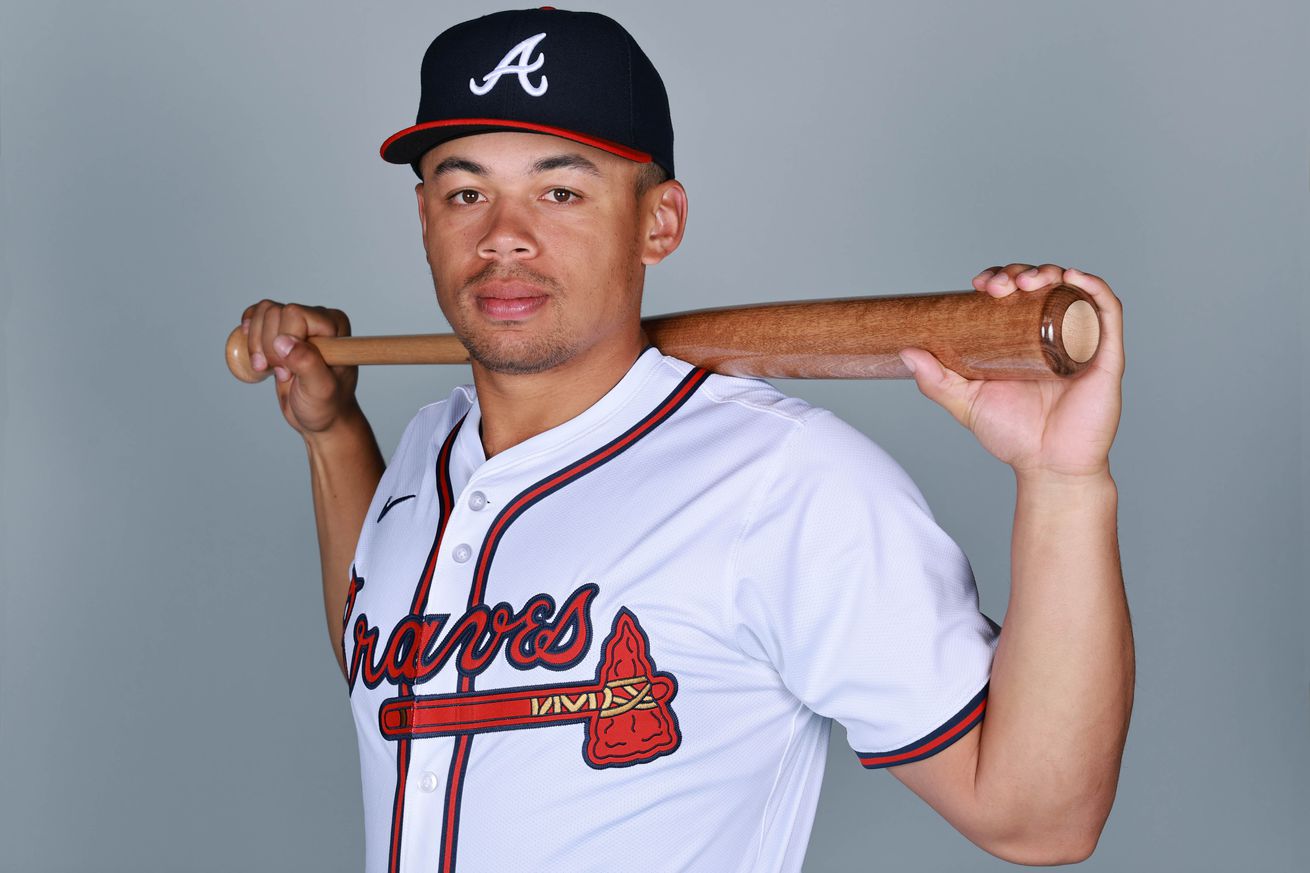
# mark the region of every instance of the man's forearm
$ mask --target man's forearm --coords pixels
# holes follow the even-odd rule
[[[357,414],[348,417],[327,431],[306,435],[306,441],[320,555],[325,616],[333,651],[344,677],[345,665],[341,636],[341,622],[350,579],[350,569],[361,528],[385,466],[380,450],[367,419],[357,409]]]
[[[1019,476],[1012,546],[1012,584],[1005,624],[994,658],[988,704],[980,740],[975,787],[979,801],[1004,814],[1008,836],[1017,845],[1055,845],[1072,859],[1091,851],[1108,815],[1114,796],[1133,697],[1134,651],[1117,542],[1117,489],[1108,471],[1102,476],[1077,479]]]

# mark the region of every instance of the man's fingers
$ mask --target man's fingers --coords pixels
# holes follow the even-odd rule
[[[245,308],[242,314],[242,330],[245,335],[251,366],[256,371],[273,373],[276,398],[289,424],[302,434],[327,429],[353,404],[357,372],[355,367],[329,367],[318,350],[309,340],[316,336],[333,337],[350,335],[350,325],[345,313],[335,309],[291,303],[286,304],[266,299]]]
[[[1010,274],[1003,270],[993,275],[987,282],[985,288],[985,292],[995,297],[1005,296],[1015,290]]]
[[[247,333],[248,355],[252,369],[256,372],[264,372],[268,367],[267,355],[264,344],[266,329],[266,321],[271,310],[275,312],[279,305],[273,301],[264,299],[247,310],[251,322]],[[275,327],[274,332],[268,335],[269,341],[275,334]]]
[[[342,312],[321,307],[290,303],[283,307],[280,333],[299,338],[314,336],[327,336],[332,337],[349,335],[349,323]]]
[[[280,363],[274,365],[273,369],[276,380],[282,383],[289,382],[293,374],[290,368],[286,365],[286,357],[292,349],[295,342],[294,338],[284,335],[276,335],[271,342],[276,359]]]
[[[980,292],[985,291],[988,283],[994,276],[1002,271],[1002,266],[996,265],[985,269],[975,276],[972,281],[974,288]]]
[[[282,308],[281,304],[271,304],[264,309],[259,332],[259,347],[256,352],[264,359],[266,368],[270,368],[281,363],[273,347],[273,341],[282,331],[280,324],[281,320]]]
[[[1074,269],[1066,269],[1055,264],[1047,263],[1037,266],[1019,263],[1012,263],[1005,266],[993,266],[977,273],[972,282],[975,289],[995,297],[1003,297],[1017,290],[1034,291],[1054,284],[1065,283],[1078,287],[1091,297],[1100,315],[1101,337],[1095,365],[1121,374],[1124,367],[1122,331],[1122,304],[1104,280],[1097,276]]]
[[[351,329],[349,320],[345,313],[340,310],[323,307],[310,307],[305,310],[308,328],[307,336],[330,336],[334,337],[351,335]]]
[[[1013,292],[1020,287],[1017,281],[1017,277],[1034,267],[1028,264],[1013,263],[1004,267],[994,266],[982,271],[973,279],[974,288],[995,297],[1003,297]]]
[[[1054,264],[1043,264],[1037,267],[1031,267],[1019,273],[1015,278],[1016,285],[1022,290],[1028,291],[1037,290],[1062,281],[1064,269]]]
[[[333,337],[349,335],[349,323],[343,312],[324,308],[290,303],[282,307],[277,322],[277,332],[274,336],[271,348],[270,362],[286,366],[294,375],[301,375],[299,368],[285,358],[295,346],[278,340],[283,337],[302,343],[308,338],[315,336]],[[311,347],[315,363],[322,363],[321,354]]]
[[[1004,297],[1018,290],[1031,291],[1040,289],[1063,281],[1064,269],[1058,265],[1047,263],[1039,266],[1023,263],[1012,263],[1003,267],[994,266],[982,271],[973,278],[972,283],[975,289],[995,297]]]
[[[1001,271],[1003,268],[999,265],[994,265],[983,270],[975,277],[975,281],[982,280],[985,282],[988,279],[994,274]]]
[[[276,337],[273,342],[283,366],[296,381],[296,387],[308,399],[318,401],[326,401],[332,398],[337,389],[337,382],[320,353],[310,342],[283,334]]]
[[[344,313],[335,310],[292,303],[284,304],[264,299],[243,312],[242,325],[247,338],[249,356],[252,368],[260,372],[272,368],[279,381],[287,381],[286,372],[294,372],[275,342],[280,335],[302,341],[311,336],[349,336],[349,322]]]

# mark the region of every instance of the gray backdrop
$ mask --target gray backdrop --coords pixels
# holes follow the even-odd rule
[[[358,761],[347,699],[326,641],[304,450],[277,413],[270,386],[241,386],[225,372],[219,347],[245,305],[263,296],[345,307],[362,334],[443,329],[422,255],[409,171],[378,160],[380,140],[413,120],[420,55],[440,28],[494,8],[480,2],[70,2],[6,0],[0,6],[0,134],[2,229],[3,631],[0,665],[0,868],[18,871],[359,870],[362,854]],[[1126,304],[1126,407],[1112,462],[1121,497],[1121,543],[1139,655],[1137,702],[1116,806],[1088,870],[1303,870],[1310,779],[1306,613],[1306,379],[1308,7],[1297,0],[1217,4],[1150,2],[724,3],[596,2],[627,25],[664,73],[674,106],[679,166],[693,205],[685,247],[649,276],[647,313],[773,299],[960,289],[991,263],[1052,261],[1104,275]],[[972,560],[987,613],[1004,616],[1013,477],[909,382],[806,382],[783,387],[839,411],[899,458]],[[837,729],[806,870],[988,870],[1008,867],[972,846],[890,776],[861,770]],[[388,455],[413,410],[470,378],[466,369],[395,369],[364,372],[361,398]],[[659,870],[656,835],[642,866]]]

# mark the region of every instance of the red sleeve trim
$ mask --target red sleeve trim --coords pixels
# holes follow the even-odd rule
[[[985,685],[982,690],[948,721],[925,737],[901,748],[886,752],[874,753],[856,752],[860,762],[865,768],[876,769],[908,763],[927,758],[948,747],[982,721],[986,705],[989,685]]]

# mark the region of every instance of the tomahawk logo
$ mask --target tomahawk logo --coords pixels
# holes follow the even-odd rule
[[[476,79],[471,77],[469,84],[470,89],[476,96],[483,96],[492,90],[503,75],[512,74],[517,76],[520,84],[530,96],[539,97],[545,93],[548,86],[547,77],[543,74],[535,87],[528,78],[529,74],[541,68],[544,63],[544,52],[538,54],[535,60],[530,60],[530,55],[540,41],[545,38],[546,33],[540,33],[522,41],[509,51],[492,71],[483,76],[481,85],[477,84]]]
[[[677,679],[670,673],[656,670],[649,648],[649,641],[633,612],[621,607],[605,642],[594,681],[456,693],[390,698],[378,710],[381,734],[392,741],[579,723],[586,725],[582,753],[585,763],[596,769],[642,764],[673,752],[681,743],[681,733],[670,703],[677,692]]]

